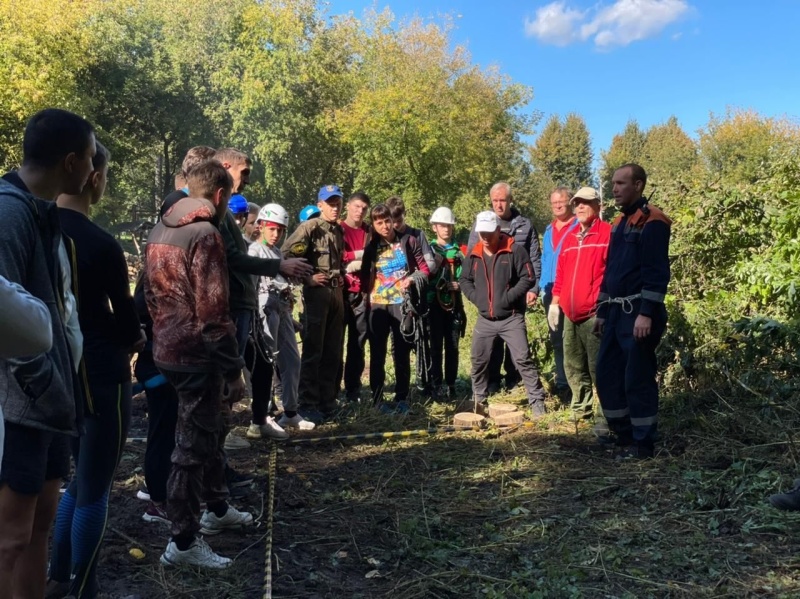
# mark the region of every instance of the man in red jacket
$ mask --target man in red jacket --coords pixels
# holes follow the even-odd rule
[[[600,342],[599,338],[592,333],[594,325],[597,299],[605,268],[611,229],[609,224],[599,219],[600,200],[596,190],[590,187],[582,187],[571,200],[579,226],[566,235],[557,264],[552,303],[548,310],[548,323],[552,331],[557,329],[561,310],[564,314],[563,344],[565,373],[572,392],[571,408],[576,419],[591,419],[593,414],[593,387],[596,377],[596,365]]]
[[[462,292],[478,309],[479,313],[473,332],[471,374],[475,403],[485,403],[488,396],[488,369],[494,341],[499,338],[505,343],[524,382],[533,418],[539,417],[545,414],[544,390],[530,355],[525,325],[526,295],[536,282],[530,256],[523,246],[515,243],[511,237],[500,231],[500,224],[495,212],[487,211],[478,214],[475,227],[479,239],[466,259],[459,282]]]

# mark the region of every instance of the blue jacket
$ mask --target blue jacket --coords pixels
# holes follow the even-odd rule
[[[541,276],[539,284],[541,292],[543,297],[552,295],[552,288],[555,281],[557,263],[563,243],[566,238],[568,233],[578,225],[577,219],[573,217],[571,222],[567,225],[567,229],[562,237],[560,242],[557,247],[553,248],[552,237],[553,223],[548,224],[543,235],[541,265]]]

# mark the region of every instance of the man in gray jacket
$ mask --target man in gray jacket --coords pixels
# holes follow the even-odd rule
[[[0,598],[44,596],[48,535],[56,510],[62,477],[69,473],[70,436],[77,436],[81,428],[75,363],[80,353],[79,333],[68,328],[69,311],[76,307],[70,292],[71,274],[60,254],[64,243],[54,199],[62,193],[77,194],[82,190],[92,170],[92,159],[96,150],[93,127],[81,117],[63,110],[47,109],[35,114],[27,124],[23,144],[23,162],[19,171],[7,173],[0,182],[0,276],[20,285],[47,305],[52,322],[53,344],[49,351],[24,358],[0,360],[0,400],[6,423],[3,461],[0,470],[0,582]]]

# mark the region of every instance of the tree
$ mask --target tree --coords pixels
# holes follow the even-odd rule
[[[626,125],[622,133],[615,135],[608,150],[601,153],[601,167],[600,171],[602,192],[604,198],[612,197],[611,179],[615,170],[624,163],[639,163],[643,160],[646,136],[635,119],[630,119]]]
[[[353,151],[354,185],[369,190],[378,200],[397,193],[405,197],[412,223],[424,224],[428,211],[438,205],[452,205],[460,221],[473,219],[475,204],[486,205],[487,190],[495,180],[512,176],[514,160],[521,155],[520,136],[529,131],[530,119],[517,112],[530,98],[530,89],[513,83],[495,69],[481,70],[472,64],[464,47],[451,48],[447,29],[415,19],[395,29],[391,13],[372,14],[352,41],[354,50],[352,101],[328,114],[330,126]]]
[[[558,115],[553,115],[547,122],[535,143],[530,149],[530,157],[534,172],[556,185],[563,185],[574,189],[591,183],[591,172],[592,154],[589,133],[583,117],[571,112],[562,123]]]
[[[674,179],[687,178],[697,161],[697,148],[695,143],[681,128],[675,116],[671,116],[666,123],[652,126],[647,132],[642,150],[642,165],[648,173],[648,180],[655,186]]]

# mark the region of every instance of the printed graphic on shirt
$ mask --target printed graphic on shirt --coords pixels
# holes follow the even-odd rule
[[[399,242],[395,242],[391,245],[381,246],[377,255],[375,280],[370,297],[371,304],[400,304],[403,300],[403,292],[396,284],[407,275],[407,264],[405,255]]]

